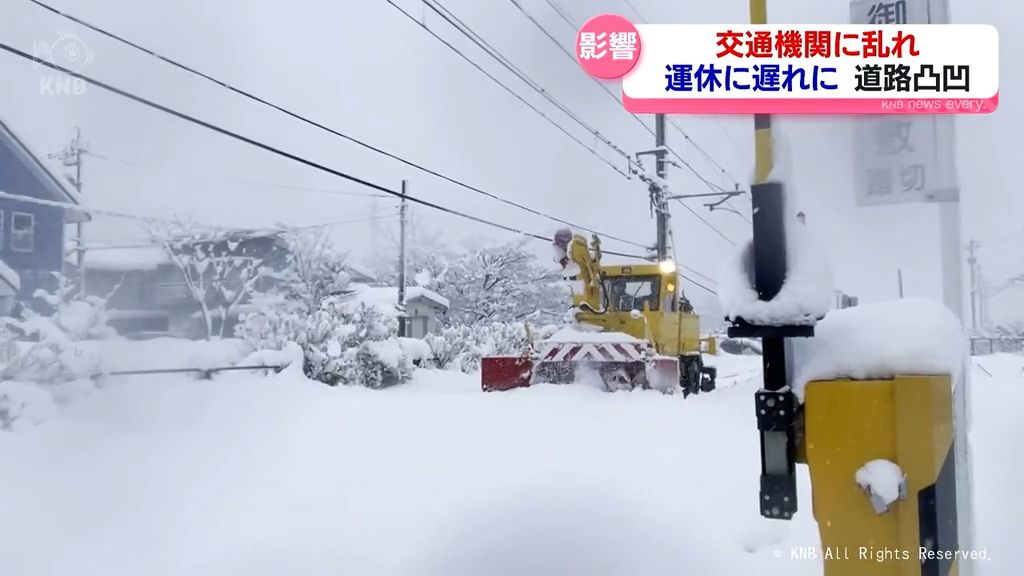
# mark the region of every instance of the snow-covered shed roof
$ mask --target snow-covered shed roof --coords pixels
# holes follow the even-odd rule
[[[356,301],[374,306],[397,306],[398,292],[397,287],[378,287],[357,285],[353,296]],[[406,294],[405,303],[407,304],[415,300],[423,299],[434,303],[446,309],[450,308],[450,303],[448,299],[424,287],[406,287]]]
[[[86,251],[85,260],[86,268],[115,271],[142,271],[155,270],[161,265],[169,263],[168,257],[161,246],[141,246],[128,248],[98,248]]]
[[[77,191],[73,190],[65,179],[54,167],[43,160],[46,156],[41,156],[29,146],[27,142],[18,136],[4,119],[0,116],[0,139],[9,143],[11,149],[34,175],[43,186],[49,200],[75,204],[79,204],[79,196]],[[88,221],[89,217],[86,212],[77,210],[64,210],[65,220],[69,222],[77,222]],[[17,191],[6,190],[10,193],[17,193]]]
[[[352,263],[344,263],[344,269],[350,276],[351,281],[359,283],[370,283],[377,282],[377,278],[374,272],[367,268],[358,264]]]

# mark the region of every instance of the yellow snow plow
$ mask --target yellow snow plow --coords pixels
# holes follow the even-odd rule
[[[676,264],[671,261],[637,264],[602,266],[600,240],[594,235],[590,244],[581,236],[561,229],[553,239],[561,266],[573,286],[572,300],[575,324],[538,343],[520,357],[484,357],[481,366],[482,388],[486,391],[506,390],[536,383],[569,383],[577,381],[585,374],[598,376],[605,389],[650,388],[670,392],[680,389],[687,395],[715,389],[715,368],[703,366],[698,318],[679,286]],[[713,344],[705,343],[706,348],[713,349]]]

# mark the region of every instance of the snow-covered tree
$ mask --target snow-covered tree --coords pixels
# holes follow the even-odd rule
[[[168,257],[180,270],[184,284],[192,299],[199,307],[206,330],[206,338],[223,337],[227,319],[237,306],[251,297],[264,269],[265,256],[247,245],[247,241],[267,236],[266,232],[262,234],[204,228],[185,222],[175,222],[168,225],[152,226],[149,231],[152,238],[163,247]],[[214,329],[214,310],[220,320],[219,329]]]
[[[377,388],[408,380],[413,368],[411,358],[403,351],[397,338],[397,318],[376,307],[353,302],[344,270],[344,255],[336,250],[326,234],[315,231],[291,231],[284,235],[287,251],[282,268],[265,274],[274,281],[254,298],[256,311],[243,315],[235,330],[236,335],[247,340],[256,348],[280,350],[293,341],[303,349],[304,371],[308,377],[331,385],[354,384]]]
[[[557,268],[539,263],[535,254],[525,248],[525,240],[497,245],[471,248],[456,257],[447,267],[443,275],[434,279],[431,288],[450,300],[449,321],[454,324],[468,324],[519,321],[529,319],[543,323],[563,316],[570,304],[568,291]]]
[[[243,315],[235,328],[235,335],[245,339],[260,349],[282,349],[286,342],[295,342],[302,346],[306,343],[313,316],[320,311],[322,303],[329,298],[336,302],[349,295],[348,278],[344,271],[345,255],[339,252],[323,229],[287,231],[281,235],[286,251],[282,265],[274,270],[263,269],[263,275],[269,282],[254,291],[253,301],[256,312]]]
[[[413,284],[417,275],[423,278],[438,278],[443,277],[450,262],[458,257],[442,240],[440,233],[414,220],[408,226],[406,262],[409,283]],[[397,234],[390,237],[381,254],[374,254],[370,266],[376,278],[384,285],[395,286],[398,281],[398,259],[399,241]]]
[[[344,267],[346,255],[338,251],[326,230],[322,227],[314,229],[291,229],[280,235],[285,247],[284,265],[278,270],[264,271],[265,276],[273,280],[271,291],[302,306],[305,311],[316,309],[324,298],[349,294],[348,277]]]

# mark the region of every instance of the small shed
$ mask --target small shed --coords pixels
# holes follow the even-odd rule
[[[444,324],[444,319],[450,307],[448,299],[433,291],[421,286],[407,287],[404,306],[398,307],[398,287],[378,287],[355,285],[354,297],[355,301],[379,307],[389,313],[403,316],[406,320],[406,336],[412,338],[423,338],[429,333],[439,333]]]

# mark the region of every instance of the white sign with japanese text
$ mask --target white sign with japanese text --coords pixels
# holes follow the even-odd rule
[[[858,118],[854,120],[854,145],[856,202],[862,206],[916,202],[948,202],[960,199],[956,180],[953,135],[953,118],[947,115],[919,115],[902,116],[890,115]],[[850,4],[851,24],[934,24],[949,23],[944,2],[934,2],[931,7],[928,0],[855,0]]]

